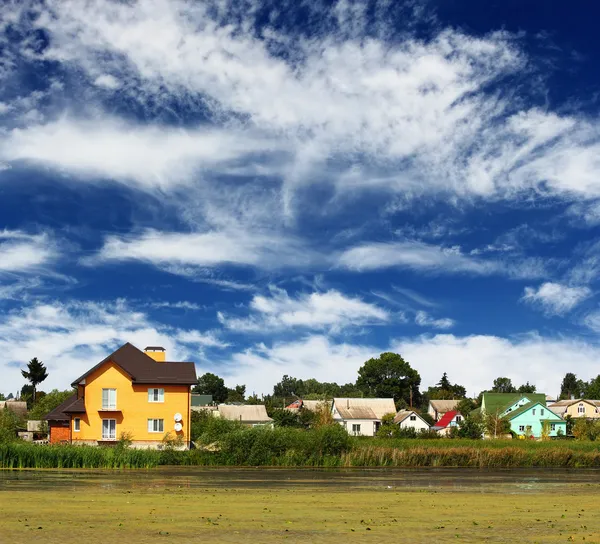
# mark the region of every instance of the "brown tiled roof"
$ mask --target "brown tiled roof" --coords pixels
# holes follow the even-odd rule
[[[53,410],[47,414],[43,418],[44,420],[55,421],[70,421],[70,416],[64,412],[65,410],[78,400],[76,392]]]
[[[86,412],[85,407],[84,398],[79,398],[67,407],[63,409],[64,414],[77,413],[84,413]]]
[[[72,383],[73,387],[106,362],[111,361],[120,367],[123,371],[129,375],[133,383],[144,384],[187,385],[192,385],[197,383],[195,364],[191,362],[157,362],[130,343],[126,343]]]

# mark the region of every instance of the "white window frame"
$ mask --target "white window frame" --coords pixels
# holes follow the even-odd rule
[[[102,410],[117,410],[117,388],[102,388]],[[114,397],[113,402],[111,402],[111,392],[114,392]],[[107,392],[106,395],[106,402],[105,399],[105,392]]]
[[[578,408],[578,414],[585,414],[585,407],[584,403],[579,403]]]
[[[461,422],[462,421],[462,417],[461,415],[457,415],[456,418],[456,422],[457,424]]]
[[[164,433],[164,419],[158,418],[150,418],[146,421],[148,421],[148,432],[151,433]]]
[[[73,431],[76,432],[80,432],[80,425],[81,419],[79,418],[74,418],[73,423]]]
[[[540,410],[540,415],[543,416],[544,416],[545,412],[545,410],[543,409]]]
[[[524,432],[525,430],[525,426],[523,425],[519,425],[519,432]]]
[[[555,431],[556,429],[556,425],[555,423],[551,423],[550,425],[550,429],[551,431]]]
[[[102,419],[102,440],[116,440],[116,419],[112,418]],[[108,433],[105,433],[105,422],[108,422]],[[111,433],[111,427],[114,427],[114,433]],[[112,424],[111,426],[111,422],[115,422]]]
[[[148,402],[153,403],[164,403],[164,388],[149,388],[148,391]]]
[[[410,421],[416,421],[417,417],[416,419],[416,415],[410,415],[409,417]]]
[[[536,410],[534,407],[532,410],[532,415],[535,416],[536,414]]]
[[[353,422],[352,427],[352,433],[356,435],[361,433],[361,424],[354,424]]]

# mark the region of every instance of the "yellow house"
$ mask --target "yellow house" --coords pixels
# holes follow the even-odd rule
[[[600,401],[588,399],[570,399],[568,400],[561,400],[549,405],[548,408],[558,415],[564,418],[569,415],[573,418],[582,418],[595,419],[600,418]]]
[[[64,438],[74,444],[102,445],[111,443],[127,436],[133,447],[154,448],[162,444],[165,436],[178,439],[185,448],[190,446],[191,388],[197,381],[194,362],[167,362],[164,349],[160,347],[147,347],[143,352],[128,342],[118,349],[72,383],[78,393],[60,407],[61,414],[52,416],[58,421],[62,415],[64,424],[70,431]],[[52,423],[50,413],[46,418]]]

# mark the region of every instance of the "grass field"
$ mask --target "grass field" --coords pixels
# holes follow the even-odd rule
[[[413,488],[379,485],[372,487],[305,484],[291,487],[269,485],[267,471],[256,471],[256,477],[264,479],[260,488],[234,485],[198,487],[187,486],[179,480],[149,478],[147,482],[138,478],[135,484],[126,487],[98,482],[80,486],[8,486],[0,487],[0,541],[5,542],[42,542],[46,544],[120,542],[131,544],[157,542],[270,543],[289,541],[327,543],[472,542],[600,542],[600,483],[583,483],[525,489],[515,486],[452,490],[440,486]]]

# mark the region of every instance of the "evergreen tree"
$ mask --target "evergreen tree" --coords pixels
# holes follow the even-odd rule
[[[36,398],[36,389],[37,385],[43,382],[48,376],[46,368],[43,363],[35,357],[27,364],[27,370],[21,370],[22,376],[29,381],[32,387],[32,403],[35,404]]]

